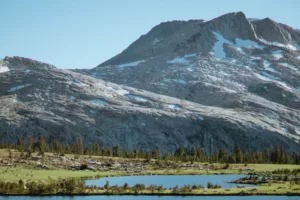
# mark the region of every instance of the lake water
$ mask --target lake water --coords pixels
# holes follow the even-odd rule
[[[195,184],[199,185],[200,184],[206,187],[208,182],[212,182],[214,184],[218,184],[222,186],[222,188],[230,188],[237,187],[239,184],[224,183],[226,182],[235,180],[246,176],[244,175],[158,175],[156,176],[133,176],[113,177],[103,178],[95,180],[90,180],[86,181],[86,184],[92,186],[94,185],[103,187],[106,183],[107,180],[111,186],[117,185],[122,187],[126,183],[131,186],[133,186],[136,184],[143,184],[147,187],[151,185],[163,185],[163,187],[168,188],[173,187],[177,185],[180,187],[190,184],[190,185]],[[255,187],[255,185],[243,185],[249,187]]]
[[[98,200],[299,200],[300,198],[300,197],[277,196],[188,196],[184,197],[178,196],[85,196],[63,197],[59,197],[61,196],[53,197],[25,197],[19,196],[21,197],[0,197],[0,200],[40,200],[38,199],[45,200]]]

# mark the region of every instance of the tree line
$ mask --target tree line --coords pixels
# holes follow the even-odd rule
[[[19,136],[15,143],[7,143],[9,142],[0,143],[0,148],[5,149],[19,149],[22,153],[25,152],[27,156],[31,156],[31,152],[38,152],[42,155],[46,152],[50,152],[60,154],[66,154],[89,155],[114,157],[133,158],[141,158],[149,160],[153,159],[169,161],[170,160],[186,162],[197,162],[240,163],[263,163],[286,164],[300,164],[300,151],[290,155],[281,147],[274,146],[272,149],[265,149],[261,151],[243,152],[237,144],[231,152],[226,149],[221,149],[209,154],[204,151],[204,149],[198,146],[189,148],[185,147],[178,147],[175,152],[162,153],[158,150],[147,151],[140,149],[134,149],[133,151],[129,151],[116,145],[112,147],[102,147],[95,143],[90,146],[84,145],[81,137],[76,137],[75,142],[70,145],[67,143],[59,142],[56,138],[49,143],[40,135],[36,141],[30,135],[25,142]]]
[[[83,180],[77,180],[74,178],[70,178],[66,179],[60,180],[55,180],[51,179],[47,182],[42,182],[28,181],[26,182],[22,180],[20,180],[17,182],[9,182],[1,180],[0,181],[0,194],[28,194],[32,195],[43,194],[67,194],[80,193],[84,192],[85,187],[86,188]]]
[[[134,194],[142,193],[145,191],[151,191],[151,193],[161,193],[169,189],[174,194],[192,193],[193,190],[202,189],[206,188],[202,185],[195,185],[197,184],[189,185],[185,185],[181,187],[176,186],[168,188],[163,187],[163,185],[151,185],[147,187],[143,184],[136,184],[132,186],[126,183],[122,186],[115,185],[111,186],[107,180],[106,184],[103,186],[89,186],[84,184],[84,180],[78,180],[74,178],[65,179],[57,180],[50,179],[46,182],[27,181],[20,180],[17,182],[9,182],[0,180],[0,194],[26,194],[30,195],[57,194],[67,195],[82,194],[95,193],[105,191],[105,194],[117,194],[136,193]],[[207,186],[208,189],[214,189],[221,188],[220,185],[209,182],[208,181]]]

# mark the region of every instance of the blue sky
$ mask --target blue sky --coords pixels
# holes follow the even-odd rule
[[[147,33],[152,27],[164,21],[178,20],[201,19],[208,20],[229,12],[243,11],[248,17],[262,18],[269,17],[276,21],[284,23],[296,28],[300,29],[300,0],[252,0],[248,1],[238,0],[138,0],[28,0],[0,0],[0,58],[7,56],[22,56],[53,64],[60,68],[92,68],[119,53],[143,34]]]

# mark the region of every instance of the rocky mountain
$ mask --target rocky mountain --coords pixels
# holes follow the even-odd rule
[[[48,142],[55,138],[60,141],[73,142],[76,136],[82,136],[86,144],[97,142],[102,145],[107,146],[118,144],[122,147],[128,148],[159,149],[163,151],[173,151],[180,145],[186,146],[201,145],[209,152],[222,148],[232,149],[235,144],[240,144],[245,150],[258,149],[266,147],[271,147],[275,144],[282,146],[290,151],[299,150],[299,143],[300,138],[294,131],[292,123],[299,122],[300,112],[296,112],[290,108],[259,98],[259,102],[253,102],[264,107],[277,108],[273,111],[274,118],[261,114],[254,110],[247,110],[206,106],[193,102],[157,94],[134,88],[115,84],[70,71],[58,69],[50,65],[19,57],[6,57],[2,62],[1,68],[8,69],[0,74],[0,142],[7,141],[15,141],[18,136],[25,140],[30,134],[36,138],[41,134]],[[280,112],[281,125],[277,123],[276,113]],[[281,127],[285,127],[289,132],[284,131]]]
[[[137,40],[120,54],[105,62],[97,67],[90,70],[82,70],[81,72],[91,76],[121,84],[143,89],[207,105],[226,107],[238,107],[241,96],[261,97],[273,102],[298,110],[300,106],[299,96],[300,88],[299,68],[300,62],[300,31],[294,29],[285,25],[277,23],[269,19],[257,20],[248,20],[243,13],[231,13],[209,21],[197,20],[184,22],[178,21],[163,23],[155,27],[148,33]]]
[[[155,27],[148,33],[142,36],[120,54],[91,70],[75,70],[71,71],[58,69],[53,66],[22,57],[6,57],[0,64],[0,143],[6,140],[15,141],[17,136],[25,139],[29,135],[36,137],[42,135],[48,142],[55,138],[61,141],[73,142],[76,136],[82,136],[86,145],[95,142],[105,146],[119,145],[126,148],[159,149],[164,152],[173,151],[179,146],[203,146],[208,153],[225,147],[231,151],[236,143],[247,151],[263,149],[267,147],[282,146],[290,152],[300,151],[300,79],[299,75],[300,65],[300,32],[288,26],[277,23],[269,19],[247,19],[243,13],[231,13],[209,21],[199,20],[166,22]]]
[[[230,13],[208,21],[201,20],[177,21],[162,23],[150,30],[147,34],[142,36],[121,53],[96,67],[90,70],[76,70],[82,73],[93,77],[110,81],[119,84],[133,87],[194,102],[202,105],[218,107],[226,110],[230,109],[241,112],[254,112],[258,121],[261,116],[274,122],[272,126],[279,134],[300,137],[300,123],[299,119],[300,99],[300,31],[283,24],[278,23],[268,18],[264,19],[248,19],[242,12]],[[286,111],[292,113],[287,115]]]

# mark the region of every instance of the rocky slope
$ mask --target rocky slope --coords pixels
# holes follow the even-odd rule
[[[271,108],[274,115],[262,115],[255,110],[236,109],[207,106],[192,102],[115,84],[66,70],[60,70],[53,66],[28,59],[19,57],[6,57],[1,63],[1,69],[5,69],[0,74],[0,142],[7,141],[15,141],[18,136],[25,139],[30,135],[37,137],[41,134],[48,142],[55,138],[67,142],[73,142],[76,136],[82,136],[85,143],[90,144],[95,141],[102,145],[109,146],[117,144],[128,149],[139,148],[148,149],[159,149],[164,152],[173,150],[180,145],[187,146],[201,145],[209,152],[222,148],[232,149],[235,144],[240,144],[244,150],[260,149],[277,145],[285,147],[288,151],[292,152],[300,149],[298,143],[300,139],[294,125],[300,121],[300,112],[291,108],[260,98],[251,104],[257,104],[268,113]],[[244,99],[250,103],[251,97]]]
[[[300,99],[300,31],[283,24],[278,23],[268,18],[264,19],[248,19],[242,12],[224,15],[209,21],[200,20],[182,21],[173,21],[160,24],[141,37],[121,53],[98,66],[90,70],[76,70],[79,72],[93,77],[110,81],[119,84],[142,89],[165,95],[187,100],[204,105],[218,107],[225,110],[229,109],[245,113],[254,112],[257,120],[262,117],[275,123],[273,127],[284,135],[300,136],[300,123],[299,119]]]

